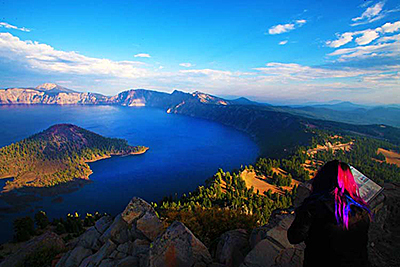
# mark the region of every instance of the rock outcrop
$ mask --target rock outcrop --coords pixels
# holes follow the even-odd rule
[[[113,220],[108,216],[103,217],[99,220],[83,234],[80,237],[76,245],[59,260],[56,266],[80,266],[84,267],[99,266],[144,266],[148,267],[175,266],[208,266],[212,263],[212,259],[205,245],[192,234],[190,230],[180,222],[174,222],[165,231],[163,222],[158,217],[152,206],[140,198],[134,197],[122,213]]]
[[[113,220],[108,216],[104,216],[99,220],[83,234],[80,237],[74,248],[65,254],[56,265],[58,266],[148,266],[149,258],[150,243],[156,239],[164,230],[163,224],[150,204],[139,198],[134,197],[124,211]]]
[[[305,245],[304,244],[294,245],[290,244],[287,238],[287,231],[294,219],[294,214],[288,213],[281,213],[277,212],[271,216],[269,224],[253,230],[250,236],[250,243],[252,250],[248,253],[241,266],[241,267],[282,266],[303,266],[303,261]]]
[[[52,232],[47,232],[43,234],[30,240],[15,253],[7,257],[4,261],[0,263],[0,266],[3,267],[24,266],[24,260],[28,257],[39,251],[49,249],[53,249],[56,251],[61,251],[65,249],[65,244],[62,238],[56,234]]]
[[[400,183],[386,183],[384,186],[383,196],[382,194],[383,201],[378,201],[375,210],[375,214],[370,226],[369,237],[369,244],[368,251],[370,263],[372,267],[399,266],[400,260],[400,256],[399,252],[400,248],[400,228],[399,224],[400,220]]]
[[[204,244],[194,236],[190,230],[186,226],[179,222],[174,222],[165,232],[165,233],[154,241],[150,250],[149,267],[165,267],[169,266],[184,267],[188,266],[199,267],[206,267],[212,263],[212,259],[208,250]]]
[[[214,256],[215,260],[219,263],[223,264],[224,266],[231,267],[238,267],[243,261],[245,257],[250,250],[249,236],[246,230],[242,229],[235,229],[237,230],[232,230],[225,233],[220,237],[216,249]]]
[[[295,215],[292,210],[278,210],[274,211],[268,224],[253,230],[250,235],[243,229],[232,230],[222,234],[215,245],[211,255],[205,245],[181,222],[174,222],[166,229],[152,206],[140,198],[134,197],[122,213],[113,219],[109,216],[105,216],[96,222],[94,226],[88,228],[59,260],[56,266],[79,266],[86,267],[99,266],[103,267],[114,266],[165,267],[173,266],[214,267],[229,267],[302,266],[305,244],[291,245],[287,239],[287,231],[294,219]],[[398,222],[400,218],[400,184],[387,184],[383,195],[379,196],[373,206],[376,213],[370,229],[370,237],[369,253],[372,266],[396,266],[400,260],[397,251],[400,243]],[[3,261],[0,266],[13,266],[22,262],[26,257],[43,248],[54,247],[61,249],[65,248],[63,240],[54,233],[49,232],[30,241],[16,254],[10,256]],[[303,197],[307,195],[307,186],[304,193],[298,196]]]

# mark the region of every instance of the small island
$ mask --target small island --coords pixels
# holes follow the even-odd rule
[[[136,155],[145,153],[149,147],[141,146],[130,146],[126,140],[115,138],[108,138],[71,124],[56,124],[44,131],[0,149],[0,179],[5,178],[14,178],[6,182],[2,192],[9,192],[15,189],[30,188],[45,188],[68,183],[77,180],[89,180],[89,175],[93,173],[87,163],[114,156]]]

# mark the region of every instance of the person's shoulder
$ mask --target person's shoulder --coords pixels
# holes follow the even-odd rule
[[[334,200],[328,195],[319,195],[315,196],[311,196],[305,199],[303,203],[300,207],[296,209],[296,212],[307,212],[311,214],[312,216],[317,217],[322,216],[328,213],[334,212]]]

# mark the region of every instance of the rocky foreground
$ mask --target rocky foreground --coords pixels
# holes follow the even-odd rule
[[[48,232],[30,241],[18,252],[6,258],[0,266],[15,266],[23,262],[23,260],[39,248],[50,247],[68,251],[53,262],[53,266],[140,266],[152,267],[159,266],[192,266],[196,267],[205,266],[239,266],[243,267],[268,266],[302,266],[304,248],[304,244],[292,245],[287,240],[286,233],[294,218],[294,214],[287,212],[277,212],[271,218],[269,224],[253,230],[249,235],[244,229],[231,230],[225,233],[217,240],[216,245],[208,249],[185,225],[176,221],[166,228],[151,205],[139,198],[134,197],[122,213],[113,219],[109,216],[104,216],[99,220],[75,241],[66,245],[61,238],[52,232]],[[375,204],[376,215],[370,231],[370,259],[373,266],[396,266],[397,257],[395,251],[399,245],[392,244],[398,237],[398,227],[396,223],[399,219],[400,185],[391,184],[386,187],[385,192]],[[303,198],[305,194],[299,194],[299,198]]]

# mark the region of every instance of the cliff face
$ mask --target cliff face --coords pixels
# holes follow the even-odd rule
[[[89,93],[68,92],[64,92],[42,91],[37,89],[15,88],[0,90],[0,104],[56,104],[60,105],[77,104],[103,104],[107,103],[108,97],[97,94]]]
[[[83,93],[74,91],[54,84],[46,83],[33,88],[11,88],[0,90],[0,104],[56,104],[60,105],[81,104],[107,104],[129,106],[146,106],[167,109],[175,106],[183,102],[223,105],[228,105],[229,101],[203,93],[197,92],[191,94],[178,91],[175,91],[171,94],[141,89],[130,90],[122,92],[117,95],[111,97],[93,93]]]
[[[181,103],[168,110],[168,112],[196,117],[214,121],[235,128],[248,134],[259,144],[261,155],[278,156],[282,154],[287,150],[300,144],[306,143],[309,137],[300,118],[286,113],[276,112],[267,107],[244,105],[233,105],[229,103],[226,105],[222,104],[218,105],[208,105],[196,102],[190,101]]]

